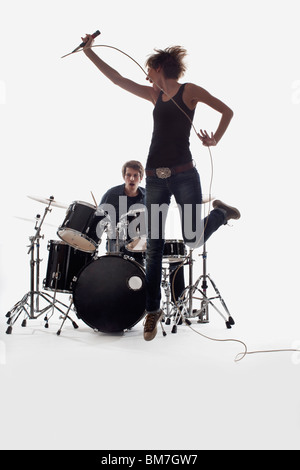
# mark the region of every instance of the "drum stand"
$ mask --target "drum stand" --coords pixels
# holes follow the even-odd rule
[[[14,325],[22,313],[24,313],[24,318],[21,325],[23,327],[27,327],[27,319],[37,319],[52,309],[52,316],[55,308],[58,311],[72,322],[74,327],[79,328],[68,315],[72,305],[72,301],[69,306],[56,299],[56,295],[53,297],[46,293],[40,291],[40,264],[42,260],[40,258],[40,240],[44,238],[44,235],[41,235],[41,229],[47,214],[52,211],[51,207],[54,197],[50,197],[49,203],[44,212],[42,219],[40,221],[40,216],[35,217],[37,220],[35,228],[36,232],[34,236],[29,237],[30,242],[28,254],[30,254],[30,291],[25,294],[21,300],[16,303],[6,316],[8,319],[7,324],[9,325],[6,331],[6,334],[11,334]],[[40,300],[42,299],[47,302],[47,306],[41,309],[40,308]],[[45,321],[45,327],[48,328],[48,318],[46,314]],[[60,307],[68,308],[66,314]]]
[[[182,324],[182,317],[181,312],[180,303],[175,303],[172,299],[172,287],[170,277],[170,263],[168,266],[162,268],[162,281],[161,285],[164,290],[165,297],[165,301],[163,302],[162,309],[164,313],[164,321],[166,325],[170,325],[172,321],[172,327],[171,332],[176,334],[177,330],[177,325]]]
[[[203,323],[201,324],[209,323],[209,306],[212,306],[224,320],[227,328],[230,330],[235,323],[222,296],[215,283],[207,273],[207,257],[206,244],[203,244],[203,251],[202,255],[203,261],[203,273],[194,284],[193,277],[193,266],[194,262],[193,257],[193,250],[191,249],[188,257],[189,271],[189,286],[187,287],[178,303],[178,307],[181,307],[182,311],[181,313],[186,323],[190,324],[188,318],[193,318],[198,317],[198,323]],[[216,295],[212,297],[207,297],[208,282],[209,281],[214,290]],[[225,312],[225,314],[220,311],[212,300],[219,300]],[[193,300],[200,300],[200,309],[193,309]],[[201,294],[201,298],[194,296],[198,291]],[[201,284],[201,288],[199,288],[200,282]]]
[[[164,320],[166,325],[171,325],[171,318],[173,322],[172,333],[177,328],[177,324],[180,319],[180,314],[175,304],[172,300],[172,294],[171,296],[172,288],[170,278],[170,265],[162,268],[162,281],[161,286],[164,290],[165,297],[165,301],[163,302],[162,309],[164,313]]]

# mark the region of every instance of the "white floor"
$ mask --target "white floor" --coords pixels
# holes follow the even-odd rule
[[[30,320],[26,328],[21,328],[21,321],[16,322],[12,335],[6,335],[6,312],[26,291],[27,279],[24,273],[23,284],[13,285],[20,277],[17,269],[14,280],[5,278],[5,292],[1,300],[0,331],[0,417],[0,449],[198,449],[299,449],[300,425],[300,353],[287,352],[246,356],[239,364],[235,362],[236,355],[244,350],[242,345],[234,342],[212,342],[198,335],[186,326],[181,326],[176,334],[172,334],[167,326],[168,335],[163,337],[160,330],[154,342],[146,343],[143,339],[141,322],[131,331],[123,335],[108,335],[97,333],[78,320],[79,329],[75,330],[68,321],[59,338],[56,334],[61,321],[57,312],[50,323],[49,329],[45,329],[43,320]],[[298,317],[296,291],[294,296],[276,296],[268,290],[268,280],[258,275],[252,285],[246,275],[244,284],[238,276],[232,277],[239,261],[234,259],[231,264],[217,265],[212,258],[212,274],[236,321],[236,326],[231,330],[227,330],[222,319],[215,310],[210,311],[210,325],[199,325],[193,320],[193,326],[197,331],[216,338],[225,339],[235,338],[246,342],[249,350],[300,347],[300,321]],[[69,297],[62,293],[59,298],[65,302]],[[197,267],[201,270],[201,261],[197,261]]]
[[[243,345],[235,342],[213,342],[198,335],[185,326],[180,327],[177,334],[172,334],[167,326],[168,337],[163,337],[160,330],[154,342],[146,343],[143,339],[142,322],[124,336],[96,333],[78,319],[79,329],[75,330],[67,322],[59,338],[56,334],[61,321],[57,312],[53,317],[49,329],[45,329],[43,319],[29,321],[26,328],[21,328],[21,318],[14,327],[12,335],[6,335],[6,313],[29,289],[28,236],[33,233],[34,223],[17,219],[7,213],[6,218],[8,230],[2,231],[0,283],[1,287],[0,310],[0,449],[171,449],[300,449],[300,353],[286,352],[246,356],[239,364],[235,362],[236,355],[244,351]],[[297,228],[282,245],[277,233],[268,230],[262,214],[260,220],[256,211],[248,207],[247,217],[230,227],[222,227],[208,242],[208,270],[220,290],[236,322],[233,330],[227,330],[222,318],[211,308],[209,325],[192,324],[197,331],[218,339],[238,339],[246,342],[249,351],[265,349],[300,348],[300,329],[298,271],[300,261],[297,249],[299,237]],[[47,241],[56,238],[56,230],[64,214],[59,210],[52,213],[43,229],[45,236],[41,243],[41,280],[45,275],[48,254]],[[202,269],[201,253],[194,252],[194,276],[200,276]],[[24,198],[29,207],[28,215],[41,206]],[[68,295],[61,293],[59,299],[68,302]],[[258,226],[266,227],[259,234],[255,231]],[[100,251],[101,256],[105,246],[103,242]]]

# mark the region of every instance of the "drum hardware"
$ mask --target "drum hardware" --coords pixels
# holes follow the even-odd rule
[[[164,317],[163,321],[164,321],[166,325],[170,325],[172,320],[173,325],[171,330],[172,334],[177,332],[177,325],[181,324],[182,320],[180,312],[180,307],[172,301],[172,286],[170,280],[170,263],[167,267],[162,266],[162,283],[161,285],[164,290],[165,297],[165,301],[163,302],[162,309],[164,313]]]
[[[45,323],[45,328],[49,328],[49,320],[53,317],[54,313],[55,306],[56,296],[58,292],[71,293],[71,285],[66,287],[64,283],[63,285],[67,290],[62,290],[57,287],[60,287],[58,283],[64,282],[65,278],[62,274],[67,274],[66,272],[62,272],[59,263],[56,268],[58,270],[54,273],[52,273],[52,286],[47,286],[47,282],[50,269],[53,266],[50,264],[51,258],[49,255],[47,272],[47,276],[44,280],[44,289],[54,290],[53,304],[52,308],[52,312],[50,316],[46,315],[44,319]],[[66,313],[59,309],[60,313],[61,313],[60,317],[63,321],[59,329],[56,334],[59,336],[61,332],[62,328],[68,318],[72,324],[74,329],[77,330],[78,326],[76,322],[71,318],[69,314],[73,305],[73,299],[70,295],[70,303]],[[50,255],[51,253],[51,244],[56,242],[51,241],[48,247],[48,251],[50,248]],[[70,251],[73,249],[69,246],[66,247]],[[56,246],[62,246],[62,242],[57,242],[60,243]],[[70,259],[68,260],[68,268],[69,266]],[[54,287],[53,284],[53,280],[55,280]]]
[[[127,221],[124,220],[124,217],[121,217],[120,222],[117,223],[116,232],[116,240],[115,251],[116,253],[120,253],[120,242],[121,240],[125,241],[126,239],[126,237]]]
[[[64,306],[68,308],[66,313],[64,312],[60,309],[57,309],[60,311],[61,315],[60,314],[60,319],[63,319],[63,321],[58,331],[57,332],[58,337],[61,333],[62,328],[67,318],[68,319],[70,320],[75,330],[79,328],[75,321],[70,317],[69,313],[73,305],[73,300],[71,295],[70,298],[70,303],[68,307],[66,305]],[[59,276],[57,273],[56,280],[54,294],[53,301],[52,312],[49,317],[48,315],[44,318],[45,324],[45,328],[49,328],[49,322],[52,317],[54,314],[55,307],[56,297],[58,291],[57,287],[57,283]],[[59,271],[59,267],[58,265],[58,269]]]
[[[108,251],[107,249],[108,254],[120,254],[122,253],[121,249],[123,245],[121,246],[120,242],[126,242],[127,238],[127,228],[129,224],[127,218],[128,216],[132,217],[136,217],[138,213],[144,212],[146,210],[141,208],[136,210],[131,210],[121,216],[118,223],[117,222],[115,237],[115,245],[113,250],[111,242],[113,232],[112,227],[112,223],[110,218],[107,214],[108,221],[106,221],[106,230],[108,234],[107,240],[108,242]],[[125,248],[129,251],[135,251],[137,250],[127,249],[130,244],[125,244]]]
[[[24,316],[21,326],[26,328],[27,324],[27,319],[37,319],[54,308],[64,315],[62,308],[68,309],[68,306],[47,293],[40,291],[40,265],[42,260],[40,258],[40,240],[44,239],[44,235],[41,234],[41,230],[48,213],[52,211],[52,204],[57,204],[52,195],[49,199],[39,201],[47,204],[42,219],[39,214],[36,218],[35,230],[35,234],[29,237],[30,242],[29,249],[27,254],[30,254],[30,290],[25,294],[21,300],[16,303],[10,311],[6,314],[8,327],[5,334],[11,334],[14,325],[23,312]],[[40,306],[40,300],[46,301],[46,306],[41,309]],[[46,324],[47,326],[47,317],[45,317]]]
[[[71,322],[74,328],[74,329],[78,329],[78,326],[73,319],[69,316],[69,311],[70,313],[72,306],[73,308],[73,299],[71,296],[70,300],[70,304],[66,313],[63,314],[61,318],[63,319],[62,323],[59,329],[56,334],[58,335],[56,336],[60,336],[62,329],[66,320],[69,319]]]
[[[193,258],[193,249],[190,249],[185,261],[189,267],[189,285],[182,294],[178,302],[176,302],[177,310],[179,310],[182,319],[186,324],[190,324],[189,318],[193,318],[198,317],[198,323],[204,324],[209,322],[209,306],[212,306],[224,320],[226,325],[227,329],[231,329],[235,323],[224,300],[221,295],[215,283],[207,272],[207,254],[206,243],[204,243],[202,254],[197,255],[202,257],[203,261],[202,266],[202,275],[194,283],[194,275],[193,270],[195,261]],[[214,297],[207,297],[208,285],[208,280],[216,293]],[[215,305],[214,300],[219,300],[225,312],[225,316]],[[215,198],[209,194],[206,198],[203,197],[202,204],[209,203]],[[193,309],[194,300],[200,300],[200,309]],[[201,298],[194,296],[198,291],[201,295]],[[199,288],[200,282],[201,284],[201,288]]]
[[[121,253],[120,255],[123,259],[136,262],[135,258],[131,256]],[[140,264],[142,263],[137,263]]]
[[[222,296],[215,283],[207,272],[207,257],[206,242],[203,246],[203,252],[198,256],[202,256],[203,260],[203,274],[197,279],[195,283],[193,281],[193,266],[194,262],[193,255],[193,251],[191,248],[188,256],[189,272],[189,285],[182,294],[179,304],[182,308],[182,315],[184,320],[189,324],[188,318],[193,318],[198,317],[198,323],[203,323],[201,324],[209,323],[209,306],[212,306],[224,320],[227,328],[230,330],[235,323]],[[213,297],[207,297],[208,282],[209,281],[214,290],[216,295]],[[213,301],[215,300],[219,300],[225,312],[225,315],[217,308]],[[193,309],[193,300],[200,300],[200,309]],[[198,291],[201,295],[201,298],[194,296]],[[199,286],[201,282],[201,289]]]
[[[116,230],[114,234],[113,225],[111,219],[108,213],[99,206],[96,212],[98,216],[106,216],[100,223],[100,231],[97,232],[99,237],[99,232],[104,233],[102,232],[107,232],[107,254],[122,254],[121,248],[122,248],[120,243],[121,241],[125,242],[127,239],[127,232],[128,222],[127,217],[136,217],[140,213],[145,212],[145,208],[140,208],[129,211],[121,216],[116,226]],[[115,241],[114,248],[111,242],[113,238]],[[128,244],[124,247],[127,249]],[[128,251],[133,251],[129,249]]]
[[[121,255],[121,250],[120,241],[126,239],[126,233],[123,231],[125,230],[124,225],[124,221],[117,224],[116,231],[114,235],[114,233],[111,220],[110,221],[110,217],[108,221],[101,221],[100,224],[101,228],[101,232],[106,232],[107,236],[107,254],[110,255]],[[111,244],[113,239],[115,240],[115,244]],[[115,238],[113,238],[113,237],[115,234]]]

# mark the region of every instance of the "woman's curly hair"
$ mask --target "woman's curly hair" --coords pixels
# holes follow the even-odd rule
[[[166,78],[174,79],[178,79],[183,76],[186,70],[186,66],[184,60],[187,54],[186,50],[180,46],[173,46],[167,48],[163,50],[159,49],[155,49],[155,54],[150,55],[146,62],[146,67],[156,69],[160,66],[162,69]]]

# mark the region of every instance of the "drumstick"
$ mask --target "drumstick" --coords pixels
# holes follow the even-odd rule
[[[91,190],[91,194],[94,202],[97,207],[98,207],[98,205],[96,201],[92,191]]]

